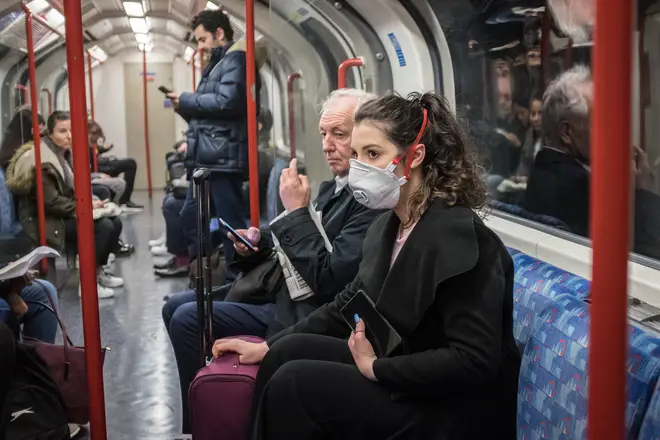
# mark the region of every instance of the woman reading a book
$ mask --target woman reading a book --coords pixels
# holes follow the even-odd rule
[[[227,352],[238,352],[241,363],[261,363],[255,386],[252,414],[251,438],[301,440],[322,438],[353,439],[471,439],[482,438],[515,439],[517,379],[520,357],[513,338],[513,262],[497,235],[485,226],[477,212],[486,202],[486,192],[462,129],[444,99],[428,92],[403,98],[392,94],[361,105],[355,116],[349,184],[357,200],[374,209],[390,209],[372,224],[363,243],[363,259],[356,279],[333,301],[260,345],[237,340],[217,340],[213,350],[215,357]]]

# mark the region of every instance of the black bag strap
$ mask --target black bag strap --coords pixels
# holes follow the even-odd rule
[[[213,342],[212,319],[212,304],[211,257],[212,253],[210,235],[210,181],[211,171],[204,168],[199,168],[194,171],[192,178],[194,186],[194,195],[197,205],[197,232],[198,248],[196,282],[197,317],[198,321],[198,331],[200,336],[199,353],[200,366],[206,366],[207,357],[210,357]]]

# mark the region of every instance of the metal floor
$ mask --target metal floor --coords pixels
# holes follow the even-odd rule
[[[161,309],[164,303],[163,296],[186,289],[187,278],[162,279],[154,275],[152,266],[154,262],[148,248],[148,241],[158,237],[164,230],[164,222],[161,211],[162,193],[155,190],[153,199],[149,200],[146,193],[136,193],[133,200],[146,206],[143,212],[123,215],[123,239],[135,246],[136,252],[129,257],[116,258],[114,273],[124,278],[125,286],[116,290],[115,298],[100,300],[100,320],[102,345],[112,348],[106,355],[104,367],[104,381],[108,440],[158,440],[179,438],[181,411],[178,377],[174,355],[161,318]],[[82,344],[83,340],[80,300],[78,296],[78,274],[76,270],[60,293],[60,308],[64,322],[75,344]],[[89,439],[88,428],[84,427],[79,439]]]

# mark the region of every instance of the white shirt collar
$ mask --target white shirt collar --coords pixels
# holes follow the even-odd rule
[[[335,179],[336,183],[335,194],[336,194],[343,190],[343,188],[347,186],[348,182],[348,175],[343,175],[345,176],[336,176]]]

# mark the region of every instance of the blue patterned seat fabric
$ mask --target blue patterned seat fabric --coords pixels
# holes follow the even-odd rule
[[[552,302],[552,298],[559,295],[568,294],[582,299],[588,297],[590,285],[588,280],[574,275],[564,270],[555,267],[514,249],[508,248],[509,252],[513,258],[515,268],[514,287],[514,336],[521,351],[528,339],[536,316]]]
[[[13,237],[17,235],[21,232],[21,227],[19,222],[17,221],[14,210],[14,199],[6,184],[4,172],[0,167],[0,237]]]
[[[544,310],[535,317],[532,332],[524,350],[519,383],[518,414],[518,440],[551,439],[571,440],[587,438],[588,347],[589,305],[569,293],[551,297]],[[624,438],[636,440],[660,371],[660,340],[631,325],[630,350],[628,360],[628,400],[626,414],[626,431]],[[651,422],[645,424],[651,432]]]

